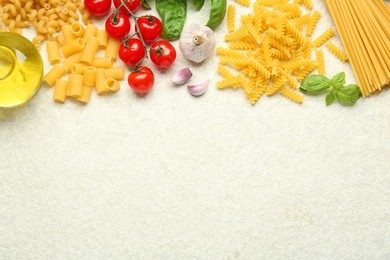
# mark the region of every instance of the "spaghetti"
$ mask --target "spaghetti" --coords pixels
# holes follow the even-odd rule
[[[390,28],[390,8],[381,0],[372,0],[368,1],[354,0],[325,0],[325,1],[334,21],[360,86],[363,96],[368,96],[389,86],[390,80],[390,31],[387,29]]]

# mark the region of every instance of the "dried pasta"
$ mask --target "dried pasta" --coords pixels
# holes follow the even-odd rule
[[[357,79],[363,96],[366,97],[374,93],[379,92],[384,88],[389,86],[390,78],[390,35],[388,29],[390,25],[390,13],[388,5],[382,0],[361,1],[357,2],[333,0],[325,0],[327,6],[334,21],[344,47],[347,52],[349,60],[355,73]]]
[[[348,58],[347,54],[344,53],[343,50],[342,50],[333,43],[332,42],[328,42],[325,46],[326,46],[328,50],[336,56],[340,61],[344,62],[348,60]]]
[[[241,16],[241,26],[228,32],[224,37],[228,47],[217,47],[217,53],[220,57],[218,71],[222,78],[217,84],[217,88],[222,89],[228,88],[243,89],[248,100],[251,104],[255,104],[263,94],[270,96],[279,93],[298,103],[303,103],[303,97],[294,91],[299,87],[299,82],[319,66],[316,59],[312,57],[312,50],[325,42],[333,32],[328,31],[313,43],[311,37],[320,16],[319,11],[305,12],[300,8],[313,9],[312,1],[297,0],[293,1],[283,0],[256,0],[252,5],[252,13]],[[235,1],[241,4],[247,5],[247,1]]]
[[[324,58],[324,54],[322,50],[320,49],[318,50],[316,50],[316,56],[318,67],[318,73],[321,75],[326,75],[325,66]]]
[[[250,5],[250,0],[235,0],[236,2],[244,6],[249,7]]]
[[[313,42],[313,46],[316,48],[320,47],[322,45],[328,40],[335,35],[334,29],[330,28],[323,33],[315,40]]]
[[[229,5],[227,11],[227,20],[228,30],[229,32],[233,32],[235,29],[235,6],[231,5]]]
[[[92,91],[94,88],[98,94],[104,94],[110,92],[117,92],[120,88],[119,80],[124,79],[124,71],[123,67],[114,67],[114,60],[116,56],[113,52],[119,47],[117,40],[110,38],[105,39],[107,35],[101,34],[100,43],[104,43],[99,46],[98,32],[93,25],[85,28],[80,24],[76,23],[72,23],[72,25],[67,24],[63,24],[67,29],[60,30],[61,34],[57,35],[55,39],[64,39],[62,40],[52,40],[47,42],[47,48],[48,56],[55,64],[49,72],[44,75],[44,81],[51,86],[55,85],[53,97],[54,101],[64,103],[67,97],[72,98],[83,103],[89,102]],[[99,47],[103,49],[101,52],[97,52]],[[86,44],[84,41],[84,36],[87,40]],[[69,31],[71,35],[65,36],[64,33],[68,35]],[[67,76],[66,80],[61,78]],[[78,46],[84,44],[82,48]]]

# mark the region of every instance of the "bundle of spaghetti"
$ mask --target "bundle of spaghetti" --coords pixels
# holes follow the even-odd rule
[[[316,57],[312,57],[313,49],[321,46],[334,34],[331,28],[312,41],[312,34],[321,14],[315,10],[307,12],[308,8],[313,10],[312,1],[264,0],[257,0],[252,5],[252,13],[241,16],[241,25],[233,30],[231,25],[229,32],[224,39],[228,44],[228,48],[218,47],[216,53],[220,56],[218,72],[224,78],[216,84],[219,89],[231,88],[235,89],[239,88],[244,90],[246,96],[251,104],[255,104],[264,93],[269,97],[278,93],[298,103],[303,103],[303,96],[296,92],[300,82],[317,68],[318,63]],[[321,72],[324,65],[321,59]],[[229,18],[233,20],[234,16]]]
[[[385,4],[383,0],[372,0],[368,1],[354,0],[325,0],[330,13],[334,21],[350,62],[354,71],[363,95],[365,97],[380,91],[385,87],[389,86],[390,80],[390,31],[387,29],[390,28],[390,8]]]
[[[59,32],[63,24],[71,24],[79,19],[81,13],[81,20],[86,24],[91,22],[90,16],[88,12],[85,8],[82,0],[74,0],[70,1],[64,0],[0,0],[0,31],[6,31],[15,32],[21,34],[23,28],[27,28],[31,25],[36,29],[36,37],[34,37],[33,42],[38,48],[41,46],[44,40],[51,40],[55,37],[53,35]]]

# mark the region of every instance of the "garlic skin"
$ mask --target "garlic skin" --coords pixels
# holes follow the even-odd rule
[[[188,92],[192,95],[195,96],[200,96],[204,94],[207,91],[209,83],[209,80],[207,80],[204,82],[199,84],[189,85],[187,87]]]
[[[170,80],[173,84],[178,85],[182,85],[188,82],[191,78],[193,74],[189,68],[185,68],[181,69],[176,72],[171,76]]]
[[[179,47],[184,57],[196,63],[200,63],[211,55],[215,47],[215,39],[214,32],[208,27],[203,25],[197,24],[191,24],[186,30],[182,32],[181,37],[179,41]]]

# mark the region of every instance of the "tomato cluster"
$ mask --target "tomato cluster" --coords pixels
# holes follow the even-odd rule
[[[136,93],[143,94],[147,93],[153,86],[154,82],[154,75],[152,70],[145,66],[141,66],[142,61],[149,56],[151,60],[158,68],[165,69],[170,67],[176,58],[176,50],[168,41],[162,40],[158,40],[162,32],[162,24],[159,18],[151,15],[146,15],[138,17],[133,14],[141,7],[141,0],[113,0],[116,11],[109,15],[105,23],[106,30],[109,36],[121,41],[118,53],[119,58],[132,70],[128,77],[128,82],[130,86]],[[96,16],[103,16],[109,13],[111,5],[111,0],[85,0],[84,3],[89,12]],[[130,18],[134,18],[134,34],[130,36],[131,26]],[[149,46],[149,52],[147,49]]]

